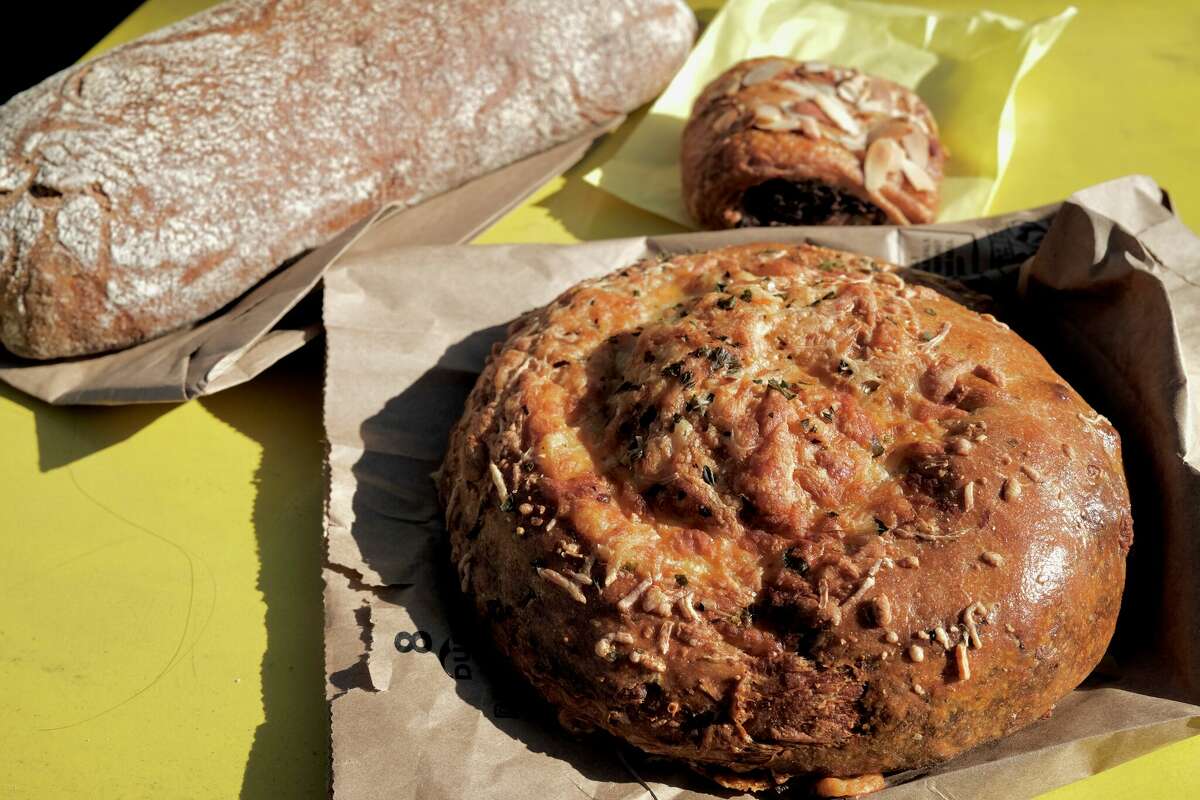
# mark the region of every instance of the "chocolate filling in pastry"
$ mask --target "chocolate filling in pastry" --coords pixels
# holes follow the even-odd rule
[[[793,181],[776,178],[751,187],[743,193],[742,206],[743,215],[738,227],[817,225],[866,225],[885,224],[889,221],[882,209],[852,194],[838,190],[815,180]]]

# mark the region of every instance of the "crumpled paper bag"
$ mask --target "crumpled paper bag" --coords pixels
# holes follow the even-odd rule
[[[949,149],[939,222],[968,219],[984,213],[1009,162],[1016,136],[1014,93],[1019,82],[1053,44],[1076,12],[1073,6],[1052,17],[1029,24],[995,12],[936,12],[913,7],[846,0],[730,0],[711,22],[685,64],[618,152],[584,179],[630,203],[688,227],[694,227],[681,199],[679,164],[680,140],[694,101],[706,84],[726,69],[746,58],[774,55],[855,67],[890,79],[915,91],[927,102],[939,124],[942,142]]]
[[[1109,655],[1084,686],[1061,701],[1053,715],[1004,740],[975,749],[925,774],[902,774],[877,798],[973,798],[991,800],[1032,797],[1200,731],[1200,663],[1200,591],[1194,578],[1200,563],[1200,421],[1195,380],[1200,363],[1200,241],[1167,209],[1162,191],[1150,179],[1134,176],[1084,190],[1063,204],[983,220],[906,228],[783,228],[621,239],[572,246],[518,245],[406,248],[380,224],[361,239],[327,278],[324,309],[328,352],[324,418],[329,445],[325,583],[327,688],[332,718],[333,791],[335,798],[590,797],[610,800],[731,796],[679,766],[649,757],[606,736],[578,739],[558,728],[552,712],[496,657],[463,604],[445,548],[441,513],[430,477],[493,342],[503,339],[507,321],[574,284],[654,253],[687,251],[755,241],[813,241],[956,277],[997,297],[1003,315],[1045,352],[1054,367],[1123,433],[1136,531],[1121,619]]]

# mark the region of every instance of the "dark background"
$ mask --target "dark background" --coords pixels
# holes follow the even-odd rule
[[[74,63],[97,42],[141,4],[141,0],[93,0],[85,3],[42,2],[24,5],[12,32],[26,31],[28,35],[21,42],[21,36],[13,42],[20,56],[10,50],[0,69],[0,102],[7,101],[11,96],[32,86],[54,73]],[[16,22],[10,16],[8,22]]]

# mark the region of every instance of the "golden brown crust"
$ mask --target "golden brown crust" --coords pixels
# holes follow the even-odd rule
[[[931,111],[915,93],[890,81],[845,68],[773,57],[740,62],[709,84],[696,101],[683,135],[681,158],[683,196],[690,214],[702,226],[713,229],[770,224],[818,224],[927,223],[936,217],[945,156]]]
[[[871,259],[810,246],[751,245],[640,263],[577,287],[513,323],[507,342],[497,345],[450,440],[439,486],[459,576],[503,652],[575,724],[602,728],[650,752],[672,756],[735,781],[766,783],[794,774],[850,776],[924,766],[1028,724],[1079,683],[1102,655],[1115,623],[1132,529],[1117,434],[1022,340],[989,315],[977,313]]]

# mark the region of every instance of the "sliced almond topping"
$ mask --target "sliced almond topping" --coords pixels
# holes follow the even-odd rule
[[[820,74],[829,71],[829,66],[827,63],[819,61],[809,61],[802,64],[804,70],[809,73]]]
[[[711,96],[715,97],[726,96],[731,96],[737,93],[741,88],[741,80],[736,76],[730,75],[724,79],[721,83],[716,85],[711,92]]]
[[[783,114],[781,110],[778,106],[764,103],[755,108],[755,124],[758,125],[774,123],[779,121],[783,118]]]
[[[712,127],[715,132],[719,134],[728,130],[741,115],[739,111],[734,108],[729,108],[713,121]]]
[[[934,191],[936,188],[936,184],[926,171],[908,158],[904,158],[900,164],[900,168],[905,177],[913,187],[920,191]]]
[[[929,144],[928,137],[921,131],[914,128],[900,138],[901,144],[909,160],[924,170],[928,167],[929,153]]]
[[[918,663],[923,662],[925,657],[924,648],[921,646],[913,643],[908,649],[909,658],[914,662]]]
[[[868,148],[864,163],[865,187],[868,192],[875,193],[887,182],[889,176],[900,168],[901,164],[904,160],[904,154],[894,140],[886,138],[876,139]]]
[[[871,127],[867,140],[872,143],[879,139],[893,139],[899,144],[902,137],[912,130],[912,125],[906,120],[899,118],[888,118],[878,122]]]
[[[759,119],[755,119],[755,127],[761,130],[772,131],[790,131],[799,129],[803,126],[799,118],[788,116],[776,120],[766,121]]]
[[[812,117],[806,115],[797,117],[800,124],[800,129],[804,135],[815,140],[823,139],[823,135],[819,123]]]
[[[869,79],[864,75],[858,74],[839,83],[836,90],[837,95],[842,99],[849,103],[856,104],[863,96]]]
[[[785,70],[793,66],[792,62],[780,59],[772,59],[753,68],[742,77],[742,86],[747,87],[770,80]]]
[[[999,567],[1003,565],[1004,559],[1002,555],[993,551],[984,551],[980,557],[983,562],[994,567]]]
[[[792,93],[799,101],[814,100],[818,96],[824,93],[818,86],[812,83],[790,80],[782,80],[778,82],[778,86]]]
[[[864,113],[888,114],[891,110],[887,104],[864,93],[860,98],[857,104],[858,109]]]
[[[823,112],[839,127],[848,134],[855,136],[861,134],[861,127],[842,102],[835,97],[822,94],[818,94],[813,99]]]
[[[922,131],[928,135],[932,135],[930,127],[923,114],[909,115],[909,117]]]

